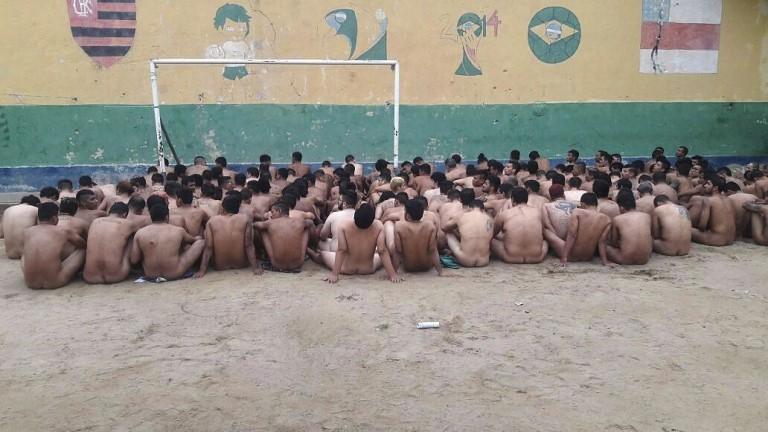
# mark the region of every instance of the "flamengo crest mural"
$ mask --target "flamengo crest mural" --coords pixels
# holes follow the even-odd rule
[[[107,68],[118,62],[127,54],[131,47],[134,39],[136,28],[136,9],[135,0],[66,0],[72,35],[77,43],[90,58],[102,67]]]

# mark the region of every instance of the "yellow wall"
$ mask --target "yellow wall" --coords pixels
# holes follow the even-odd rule
[[[479,1],[433,0],[344,1],[316,0],[241,0],[240,4],[263,11],[276,26],[276,39],[271,43],[275,58],[346,58],[348,47],[322,20],[327,12],[340,7],[356,9],[360,23],[360,45],[365,46],[375,32],[374,11],[381,7],[389,17],[388,56],[402,62],[402,102],[408,104],[495,104],[549,101],[768,101],[768,0],[724,0],[719,69],[717,75],[645,75],[639,73],[639,48],[642,0]],[[149,104],[150,97],[147,59],[161,57],[203,57],[206,47],[222,38],[212,25],[215,10],[225,1],[187,0],[137,0],[137,33],[133,48],[121,62],[107,69],[101,69],[80,50],[70,34],[66,0],[36,0],[25,2],[0,1],[0,89],[0,105],[29,104]],[[220,66],[187,68],[163,67],[160,72],[163,103],[267,102],[284,103],[369,104],[391,99],[391,71],[330,68],[270,68],[267,74],[256,68],[240,83],[223,80]],[[546,6],[566,6],[578,16],[582,29],[582,43],[574,58],[553,66],[538,61],[528,48],[527,25],[534,13]],[[501,23],[498,37],[488,36],[479,43],[479,55],[483,76],[469,77],[453,75],[462,57],[458,43],[441,37],[442,30],[467,11],[490,15],[496,9]],[[270,34],[262,20],[254,23],[254,34]]]

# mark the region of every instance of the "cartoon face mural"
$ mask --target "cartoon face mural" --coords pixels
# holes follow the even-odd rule
[[[228,3],[218,8],[213,20],[213,26],[221,36],[221,43],[208,46],[206,53],[206,58],[215,59],[252,59],[260,57],[265,57],[265,53],[271,44],[267,35],[271,34],[274,41],[274,26],[262,12],[254,9],[250,11],[240,4]],[[249,75],[248,70],[244,64],[225,65],[222,76],[226,79],[233,81],[242,79]],[[261,34],[254,34],[253,27],[255,19],[265,22],[268,31]]]
[[[477,13],[468,12],[462,15],[453,28],[448,27],[444,29],[442,37],[456,41],[460,44],[462,51],[462,58],[459,66],[453,74],[463,76],[475,76],[482,75],[482,71],[479,63],[478,52],[478,48],[481,38],[487,37],[487,28],[491,25],[494,29],[494,37],[498,37],[498,28],[501,22],[498,18],[498,14],[495,10],[489,19],[486,15],[481,18]]]
[[[554,64],[563,62],[573,56],[579,47],[581,39],[581,29],[579,20],[570,10],[560,7],[548,7],[538,12],[530,22],[528,30],[529,47],[535,56],[544,63]]]
[[[358,42],[358,20],[356,12],[351,9],[336,9],[325,15],[325,22],[335,31],[337,36],[342,36],[349,42],[350,48],[348,59],[352,59],[355,54]],[[355,59],[359,60],[387,60],[387,41],[388,19],[385,13],[382,9],[377,9],[375,14],[378,30],[373,42],[373,44]]]
[[[134,39],[136,28],[136,9],[135,0],[126,0],[118,2],[100,0],[66,0],[70,24],[71,32],[75,40],[85,53],[101,67],[107,68],[119,62],[130,50]]]

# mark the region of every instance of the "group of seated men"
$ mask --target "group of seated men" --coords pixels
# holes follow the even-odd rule
[[[621,155],[599,151],[590,164],[580,159],[577,150],[569,150],[566,162],[553,167],[534,150],[524,162],[516,149],[504,163],[478,155],[476,164],[463,164],[459,154],[445,160],[445,172],[439,172],[421,158],[402,163],[397,174],[385,160],[379,160],[367,176],[351,154],[338,169],[326,161],[314,173],[296,151],[289,166],[277,169],[268,155],[261,155],[259,166],[250,167],[242,174],[231,170],[222,156],[210,168],[203,157],[195,157],[193,166],[180,165],[149,168],[147,174],[109,185],[96,185],[88,175],[80,178],[77,192],[70,180],[61,180],[56,187],[46,187],[6,210],[1,223],[7,258],[20,259],[26,285],[36,290],[63,287],[81,271],[86,283],[109,284],[124,280],[134,271],[151,280],[204,276],[211,265],[217,270],[249,268],[257,275],[263,271],[298,272],[308,258],[331,269],[325,280],[335,283],[341,274],[372,274],[383,266],[390,281],[401,282],[403,272],[442,271],[443,267],[477,267],[487,265],[492,256],[506,263],[541,263],[551,252],[563,263],[600,259],[603,265],[641,265],[647,263],[653,253],[675,256],[688,254],[692,242],[724,247],[743,237],[768,246],[768,175],[753,163],[734,173],[727,167],[713,169],[703,157],[687,157],[688,149],[679,147],[672,162],[658,147],[647,161],[623,162]]]

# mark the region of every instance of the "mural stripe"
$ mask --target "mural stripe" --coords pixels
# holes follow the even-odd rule
[[[124,56],[130,50],[131,46],[83,46],[82,48],[89,56],[94,57],[107,57]]]
[[[98,37],[75,37],[75,41],[81,46],[124,46],[126,43],[126,38]]]
[[[75,37],[129,37],[131,38],[135,36],[135,28],[108,28],[86,27],[72,27],[72,35]]]
[[[137,22],[129,20],[104,20],[80,17],[70,17],[70,27],[86,27],[109,28],[135,28]]]
[[[136,20],[136,12],[121,12],[103,11],[99,10],[97,15],[100,20],[104,19],[117,20]]]
[[[135,12],[136,8],[135,4],[122,4],[118,3],[112,4],[100,4],[96,7],[98,11],[125,12]]]

